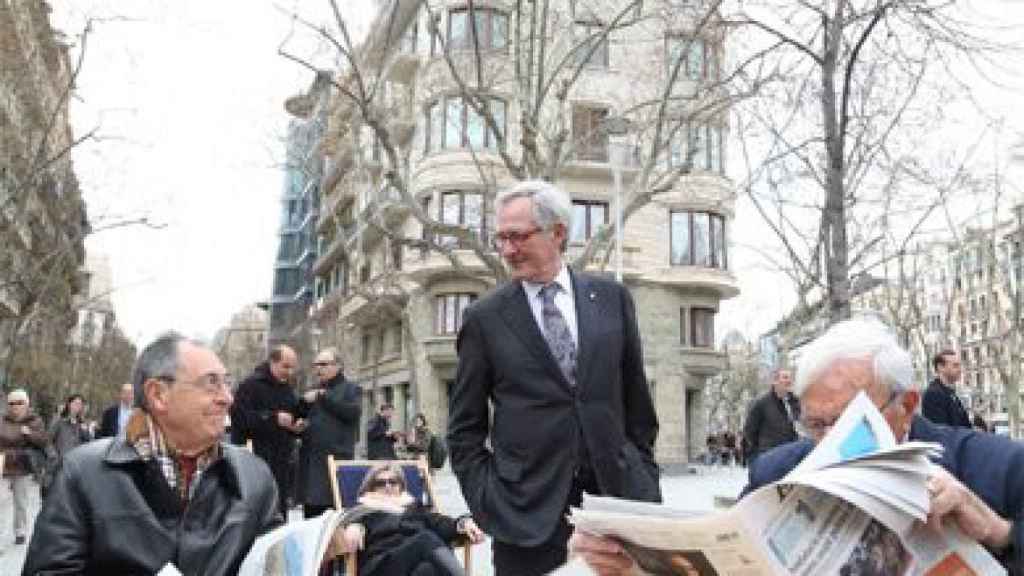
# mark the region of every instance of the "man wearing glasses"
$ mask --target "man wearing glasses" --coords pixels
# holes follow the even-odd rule
[[[358,434],[361,412],[362,389],[345,378],[336,348],[328,348],[318,353],[312,365],[318,382],[317,386],[303,394],[301,407],[306,416],[307,425],[303,432],[299,458],[298,498],[303,503],[304,517],[315,518],[333,506],[333,498],[328,476],[326,472],[328,454],[340,459],[352,459]]]
[[[512,279],[466,311],[457,342],[458,365],[450,402],[449,443],[452,466],[474,519],[493,537],[493,561],[497,576],[546,574],[565,562],[570,528],[564,519],[569,505],[579,504],[582,492],[660,502],[659,473],[653,457],[658,423],[645,373],[634,304],[629,291],[614,280],[569,269],[562,260],[571,223],[570,196],[547,182],[525,181],[497,195],[495,247],[507,265]]]
[[[1024,574],[1024,445],[1004,437],[963,429],[937,425],[916,414],[921,395],[914,381],[914,370],[910,355],[901,348],[888,328],[874,320],[855,319],[836,324],[801,352],[794,391],[800,399],[803,412],[797,429],[805,438],[767,452],[751,465],[749,473],[750,482],[743,494],[780,479],[799,464],[837,421],[846,406],[862,389],[879,409],[899,442],[914,440],[939,443],[945,449],[927,486],[931,499],[929,524],[956,523],[964,534],[984,545],[1007,566],[1011,574]],[[619,574],[632,563],[613,542],[582,536],[572,544],[602,574]]]
[[[183,574],[234,575],[257,537],[279,523],[276,488],[267,465],[246,450],[222,442],[225,418],[233,399],[225,368],[215,354],[203,345],[171,332],[159,337],[141,352],[132,373],[135,406],[122,437],[103,439],[82,446],[67,455],[37,519],[22,574],[155,574],[171,563]]]

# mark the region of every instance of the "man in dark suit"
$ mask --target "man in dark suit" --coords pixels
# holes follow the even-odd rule
[[[924,394],[922,402],[922,415],[933,422],[956,427],[972,428],[971,418],[956,394],[956,383],[961,379],[961,362],[957,354],[951,350],[942,350],[934,356],[932,361],[936,376],[930,383]]]
[[[1024,445],[1004,437],[963,429],[936,425],[915,414],[921,396],[914,382],[914,368],[909,354],[901,348],[890,331],[878,321],[857,319],[839,323],[801,351],[794,391],[801,400],[802,414],[799,428],[805,439],[778,447],[762,455],[750,465],[749,482],[743,495],[780,479],[801,462],[836,422],[847,405],[860,391],[864,391],[881,412],[898,442],[917,440],[940,443],[945,449],[927,486],[931,500],[928,524],[955,523],[965,535],[986,546],[1013,574],[1024,575]],[[602,575],[626,573],[632,562],[614,541],[581,535],[574,538],[573,547]]]
[[[298,500],[303,503],[304,517],[309,518],[317,517],[333,505],[333,497],[329,477],[326,473],[328,454],[340,459],[352,459],[354,455],[354,446],[359,434],[359,425],[361,413],[362,389],[345,378],[337,349],[329,348],[318,353],[313,364],[318,381],[318,386],[303,393],[299,411],[305,414],[307,424],[302,436],[299,458]]]
[[[97,438],[123,436],[124,429],[131,414],[134,394],[132,383],[126,383],[121,386],[119,397],[119,402],[107,408],[103,413],[101,419],[101,423]]]
[[[567,194],[546,182],[527,180],[497,195],[495,246],[509,267],[511,280],[467,310],[457,341],[458,367],[451,396],[448,439],[452,466],[474,519],[493,537],[493,562],[498,576],[546,574],[566,561],[570,529],[564,518],[568,507],[579,503],[582,491],[660,502],[659,474],[653,451],[659,425],[644,372],[640,338],[632,298],[623,286],[609,279],[568,270],[562,259],[570,226],[571,204]]]

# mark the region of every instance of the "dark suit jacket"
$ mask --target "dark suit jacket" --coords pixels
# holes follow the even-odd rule
[[[107,408],[103,413],[101,419],[100,427],[97,434],[96,438],[112,437],[117,436],[118,430],[118,425],[119,403],[115,403],[114,405]]]
[[[396,439],[389,434],[390,430],[389,421],[380,414],[376,414],[370,421],[368,428],[367,439],[367,458],[371,460],[393,460],[397,458],[396,452],[394,446]]]
[[[458,366],[451,397],[448,439],[452,466],[473,516],[483,529],[499,541],[531,548],[550,538],[566,508],[578,455],[581,430],[598,485],[602,494],[659,501],[658,471],[652,453],[659,426],[643,368],[642,351],[632,298],[623,286],[606,278],[571,272],[578,324],[577,387],[572,389],[555,360],[535,320],[520,281],[504,285],[466,311],[457,342]],[[493,422],[489,415],[489,401],[494,404]]]
[[[327,392],[312,403],[301,401],[300,408],[307,420],[307,425],[303,433],[299,454],[298,499],[306,505],[329,506],[334,503],[329,476],[326,472],[328,455],[343,459],[353,459],[354,447],[359,435],[362,395],[361,387],[346,380],[340,371],[336,377],[327,383]]]
[[[748,457],[752,459],[776,446],[797,440],[797,435],[783,402],[788,402],[793,413],[795,421],[800,418],[799,403],[792,394],[788,394],[785,400],[779,398],[772,389],[751,404],[742,433],[748,442],[749,450]]]
[[[982,499],[993,511],[1013,523],[1011,548],[1000,559],[1013,575],[1024,576],[1024,444],[1003,436],[935,424],[922,417],[915,416],[908,439],[939,443],[945,448],[941,458],[936,462]],[[748,485],[740,496],[780,479],[796,466],[813,448],[813,443],[806,439],[781,446],[764,454],[750,465]]]
[[[922,403],[922,415],[926,418],[935,423],[953,426],[971,428],[972,423],[968,414],[960,402],[955,396],[955,392],[949,389],[936,378],[930,383],[923,396]]]

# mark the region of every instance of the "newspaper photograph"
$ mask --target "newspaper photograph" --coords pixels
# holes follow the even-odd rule
[[[239,576],[317,576],[329,547],[336,528],[343,517],[342,513],[329,510],[319,517],[295,522],[290,522],[258,538],[244,560],[238,572]]]
[[[578,529],[617,540],[637,563],[639,574],[742,576],[789,574],[801,576],[944,576],[1001,575],[1007,572],[984,548],[949,525],[941,534],[924,525],[929,509],[927,482],[935,466],[929,458],[942,453],[940,445],[918,442],[896,443],[888,425],[873,403],[862,392],[851,402],[833,428],[798,467],[780,481],[749,494],[730,509],[716,513],[696,514],[660,505],[586,496],[580,508],[571,511],[570,520]]]

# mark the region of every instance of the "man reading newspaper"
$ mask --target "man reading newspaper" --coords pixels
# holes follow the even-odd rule
[[[799,475],[802,468],[819,468],[822,464],[809,462],[849,448],[846,443],[857,438],[854,426],[844,431],[843,443],[832,450],[814,450],[834,426],[841,426],[840,414],[860,393],[875,406],[897,442],[920,441],[937,444],[943,449],[925,482],[928,531],[977,541],[994,554],[1011,574],[1024,576],[1024,446],[1005,437],[934,424],[915,414],[920,399],[909,354],[901,348],[886,327],[874,320],[856,319],[837,324],[801,352],[794,391],[800,397],[802,408],[800,427],[804,438],[765,453],[750,469],[750,484],[742,491],[745,496],[764,486]],[[572,552],[582,557],[599,575],[630,574],[635,562],[620,542],[577,530],[570,544]],[[887,547],[893,547],[886,535],[897,521],[890,517],[888,530],[881,525],[863,532],[863,565],[870,565],[876,551],[880,557]],[[796,508],[810,524],[823,512],[815,506],[814,496],[804,499]],[[955,573],[973,574],[977,571],[953,569],[925,574]],[[786,520],[795,523],[801,514],[791,514]],[[881,517],[882,508],[871,510],[872,516]],[[880,572],[905,574],[904,568]],[[751,497],[765,495],[762,489]]]

